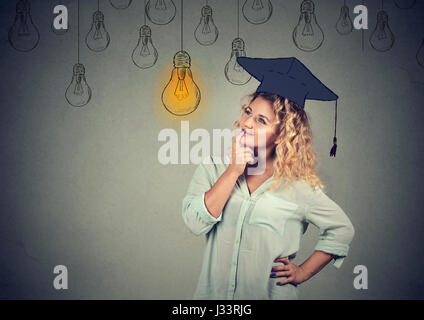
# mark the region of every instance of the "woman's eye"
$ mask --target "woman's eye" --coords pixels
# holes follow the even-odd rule
[[[249,115],[252,113],[247,109],[245,109],[245,113]]]
[[[260,117],[258,121],[263,124],[267,124],[266,123],[264,120],[264,119],[261,118]]]

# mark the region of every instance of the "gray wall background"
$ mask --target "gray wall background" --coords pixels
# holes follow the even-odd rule
[[[130,55],[137,42],[139,28],[143,21],[143,1],[135,0],[128,10],[116,10],[103,0],[101,6],[111,38],[110,46],[102,53],[90,52],[83,41],[90,27],[97,0],[81,1],[81,62],[85,64],[87,80],[93,90],[92,101],[82,109],[67,105],[65,94],[77,58],[76,1],[32,1],[32,17],[41,34],[40,44],[30,53],[13,51],[7,40],[7,32],[13,22],[16,2],[7,0],[0,3],[0,43],[2,80],[0,86],[1,117],[0,268],[0,299],[190,299],[199,277],[205,240],[188,232],[181,215],[181,202],[196,165],[161,165],[156,157],[162,143],[157,138],[161,128],[173,128],[180,132],[180,120],[190,120],[190,128],[228,129],[239,114],[240,100],[244,95],[254,91],[259,83],[253,79],[246,86],[234,86],[225,80],[224,67],[230,56],[231,42],[236,35],[236,1],[208,1],[214,10],[214,20],[220,32],[217,42],[211,47],[200,46],[193,37],[204,1],[184,0],[184,48],[191,54],[193,76],[201,89],[202,99],[198,110],[188,117],[174,117],[161,105],[160,94],[170,75],[173,55],[180,49],[179,1],[175,1],[178,9],[176,17],[168,26],[150,25],[160,58],[152,69],[140,70],[132,63]],[[365,50],[361,51],[361,31],[353,31],[349,36],[340,36],[335,29],[343,1],[316,1],[316,15],[325,35],[323,46],[313,53],[301,52],[292,42],[292,32],[298,20],[300,1],[274,1],[271,20],[261,25],[250,25],[242,16],[239,35],[245,39],[248,57],[297,57],[340,97],[337,129],[339,144],[336,158],[329,158],[334,125],[334,102],[308,101],[306,107],[311,120],[316,152],[322,163],[320,173],[328,189],[328,195],[345,210],[357,230],[349,254],[340,270],[330,265],[300,287],[301,299],[424,299],[423,260],[423,214],[422,185],[424,68],[419,66],[415,57],[423,38],[424,2],[419,0],[413,9],[400,10],[390,1],[385,1],[390,26],[396,38],[395,47],[383,54],[372,49],[368,40],[375,27],[380,1],[366,1],[369,11],[369,29],[365,33]],[[61,37],[51,32],[52,8],[54,4],[67,4],[70,15],[70,31]],[[300,264],[311,254],[317,240],[318,231],[311,225],[303,239],[295,263]],[[67,265],[69,273],[69,289],[58,291],[53,288],[53,267],[59,264]],[[356,290],[353,286],[353,267],[364,264],[368,269],[368,290]],[[348,0],[350,8],[361,2]]]

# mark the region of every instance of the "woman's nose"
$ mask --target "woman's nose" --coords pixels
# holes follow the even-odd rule
[[[244,125],[249,128],[252,128],[253,126],[253,117],[251,117],[247,118],[244,122]]]

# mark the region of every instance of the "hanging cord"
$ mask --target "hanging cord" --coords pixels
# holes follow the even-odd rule
[[[78,0],[77,4],[77,8],[78,14],[77,12],[78,20],[78,27],[77,25],[78,31],[78,47],[77,45],[78,49],[77,51],[78,53],[78,65],[80,62],[80,0]]]
[[[181,51],[183,51],[183,0],[181,0]]]
[[[99,4],[100,0],[97,1],[98,6],[98,10],[96,11],[100,11],[100,5]]]
[[[240,8],[239,0],[237,0],[237,36],[239,39],[239,26],[240,22],[239,13],[240,13],[239,6]]]
[[[384,8],[384,0],[381,0],[381,10],[385,9]]]
[[[336,156],[337,144],[336,130],[337,122],[337,101],[339,100],[336,100],[335,105],[335,126],[334,130],[333,145],[330,151],[330,157],[333,156],[335,157]]]
[[[146,0],[144,0],[144,25],[146,25]]]
[[[362,52],[364,52],[364,29],[363,27],[361,31],[362,39]],[[362,4],[364,7],[364,0],[362,0]]]

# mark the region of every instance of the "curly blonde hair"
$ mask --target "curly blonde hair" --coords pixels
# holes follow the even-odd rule
[[[297,104],[279,95],[261,92],[255,92],[247,96],[249,103],[242,104],[241,115],[243,115],[245,109],[259,96],[271,102],[277,121],[273,124],[277,126],[277,139],[281,139],[274,149],[274,159],[273,163],[274,171],[274,178],[268,190],[276,189],[280,184],[283,179],[285,182],[286,186],[290,186],[292,182],[302,180],[309,184],[314,190],[319,187],[324,191],[325,187],[320,178],[317,172],[317,168],[321,163],[314,153],[312,143],[312,133],[307,115],[304,109]],[[234,128],[239,127],[239,120],[234,121]]]

